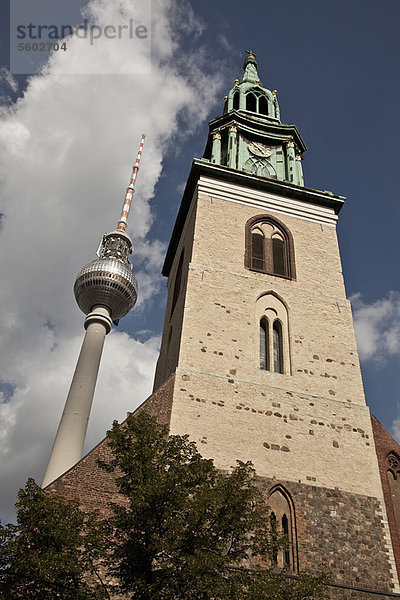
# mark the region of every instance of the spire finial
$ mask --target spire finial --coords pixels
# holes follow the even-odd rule
[[[245,60],[243,66],[244,74],[242,82],[247,82],[254,83],[258,86],[260,82],[257,70],[258,64],[256,57],[252,50],[247,50],[245,51],[248,55]]]

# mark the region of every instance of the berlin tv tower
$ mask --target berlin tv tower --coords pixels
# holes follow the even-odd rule
[[[137,282],[127,257],[133,250],[132,241],[125,231],[145,137],[143,134],[122,210],[121,217],[115,230],[104,235],[97,251],[98,258],[89,263],[79,273],[74,284],[74,292],[79,308],[87,315],[84,324],[86,332],[62,416],[59,425],[42,485],[44,488],[77,463],[81,458],[105,337],[111,331],[112,322],[116,323],[132,309],[137,299]]]

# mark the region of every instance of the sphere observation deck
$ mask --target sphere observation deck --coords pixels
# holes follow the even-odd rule
[[[75,297],[79,307],[86,314],[90,313],[95,305],[103,305],[111,311],[111,318],[115,321],[126,315],[136,303],[138,290],[137,282],[128,260],[128,255],[132,250],[132,243],[127,233],[116,230],[104,236],[102,242],[100,256],[81,269],[75,281],[74,290]]]

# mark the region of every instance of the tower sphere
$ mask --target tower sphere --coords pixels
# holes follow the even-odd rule
[[[75,281],[74,290],[76,300],[81,310],[86,314],[90,313],[95,305],[104,305],[111,311],[111,316],[114,321],[119,319],[126,315],[136,303],[138,288],[136,279],[127,260],[127,256],[132,246],[130,239],[124,232],[114,231],[104,236],[102,250],[99,258],[94,260],[81,269]]]

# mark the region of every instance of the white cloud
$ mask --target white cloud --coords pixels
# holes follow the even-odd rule
[[[229,52],[235,52],[235,48],[224,34],[220,33],[217,38],[217,40],[220,45],[224,51]]]
[[[0,448],[1,477],[0,514],[8,517],[17,488],[23,485],[27,476],[42,477],[83,336],[83,316],[76,307],[72,292],[74,278],[83,265],[93,259],[101,235],[116,225],[141,133],[145,132],[147,137],[130,218],[130,231],[136,247],[136,272],[140,285],[140,303],[144,303],[160,286],[159,272],[164,248],[159,241],[147,239],[153,218],[149,204],[162,169],[163,156],[184,130],[186,135],[204,120],[219,91],[221,81],[215,75],[209,80],[205,73],[209,69],[204,52],[182,57],[179,51],[179,36],[192,34],[198,38],[202,28],[192,14],[189,20],[174,9],[175,3],[153,0],[153,39],[151,75],[108,76],[62,75],[61,55],[55,53],[41,75],[32,77],[24,94],[14,105],[0,109],[0,212],[5,214],[0,232],[1,280],[0,346],[2,390]],[[114,332],[107,337],[88,434],[89,447],[101,437],[113,418],[122,418],[150,393],[157,351],[157,339],[141,343],[122,332]],[[133,45],[106,45],[98,39],[98,54],[71,48],[71,57],[83,67],[94,60],[97,72],[103,67],[105,72],[117,61],[137,61],[140,47]],[[89,8],[101,22],[111,22],[120,9],[128,15],[132,4],[129,0],[92,0]]]
[[[391,291],[387,296],[369,304],[365,303],[362,299],[359,292],[351,297],[358,350],[360,359],[365,361],[369,360],[382,361],[392,356],[400,355],[400,292],[395,291]]]

